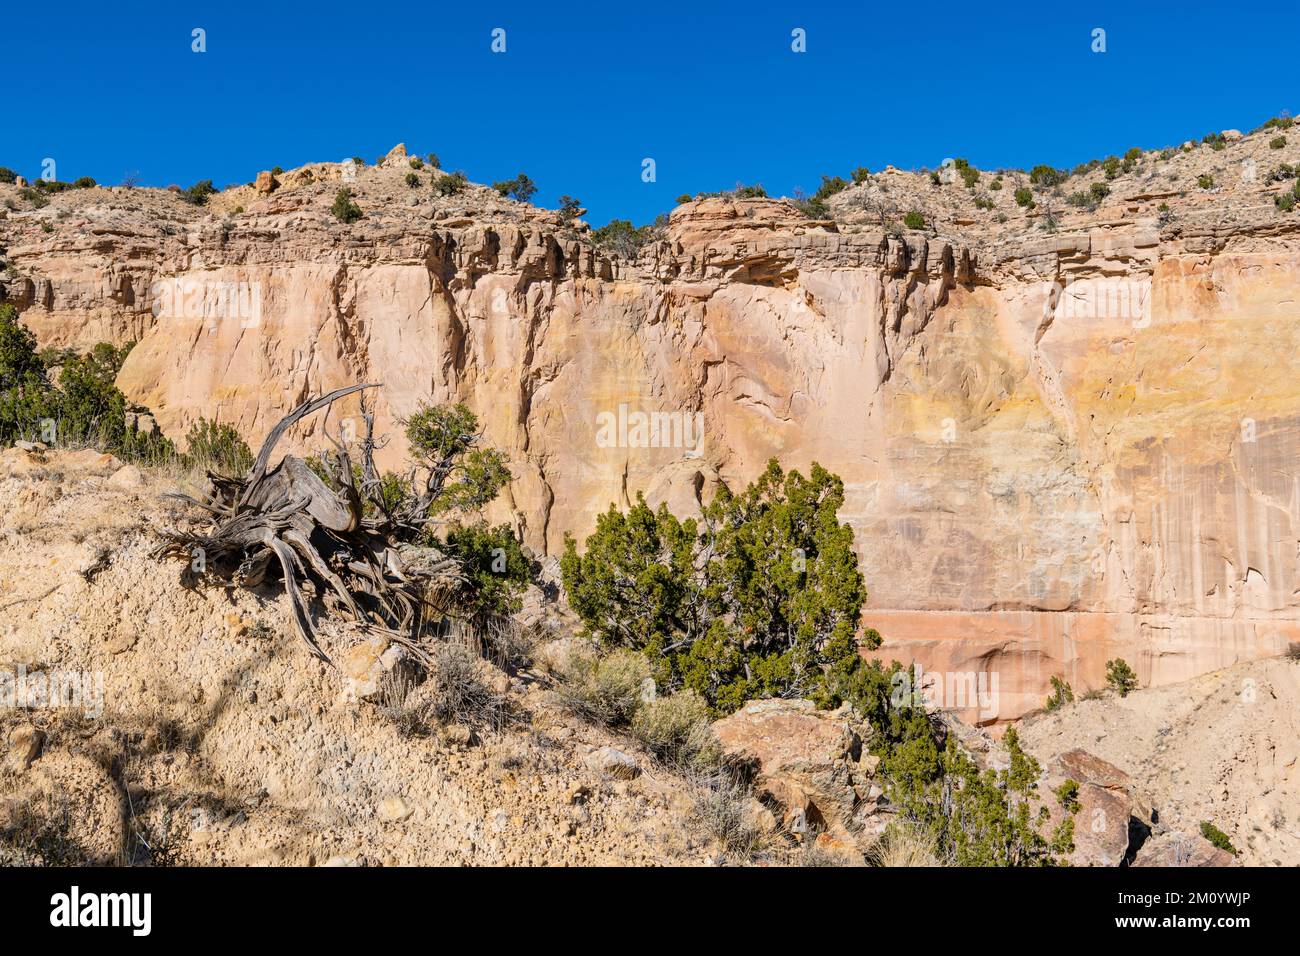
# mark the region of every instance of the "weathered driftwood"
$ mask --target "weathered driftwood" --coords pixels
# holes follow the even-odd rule
[[[450,595],[464,582],[458,563],[434,549],[404,545],[396,527],[409,530],[417,519],[414,514],[365,516],[365,502],[379,503],[380,478],[374,464],[373,414],[362,398],[362,413],[367,429],[360,443],[361,463],[354,469],[346,446],[324,431],[337,452],[322,459],[328,482],[301,459],[287,454],[272,468],[269,461],[277,443],[294,423],[344,397],[378,386],[365,384],[341,388],[298,406],[271,430],[246,477],[234,477],[209,473],[210,491],[205,501],[177,493],[171,495],[207,511],[214,521],[205,532],[165,530],[156,555],[187,560],[190,584],[255,587],[279,575],[289,597],[297,631],[316,656],[327,662],[304,590],[308,581],[324,607],[409,648],[419,659],[427,656],[418,644],[426,624],[440,622]]]

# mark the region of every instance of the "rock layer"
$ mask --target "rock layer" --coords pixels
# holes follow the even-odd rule
[[[568,531],[582,537],[610,502],[626,507],[639,492],[688,513],[720,483],[743,485],[773,457],[796,469],[818,461],[845,479],[849,520],[873,597],[864,621],[886,635],[883,658],[918,661],[945,686],[945,705],[983,723],[1013,719],[1041,705],[1051,675],[1065,676],[1078,692],[1103,684],[1106,659],[1127,658],[1144,684],[1167,684],[1246,659],[1275,655],[1298,639],[1300,383],[1289,367],[1299,345],[1300,228],[1261,207],[1214,215],[1198,205],[1177,221],[1156,213],[1152,188],[1133,189],[1119,218],[1098,216],[1060,233],[934,235],[806,220],[786,202],[720,197],[679,205],[664,235],[631,262],[604,254],[554,215],[472,191],[458,207],[401,189],[402,165],[363,172],[357,191],[368,216],[350,228],[327,216],[338,168],[325,165],[287,173],[273,194],[241,186],[248,211],[228,218],[123,205],[123,192],[99,190],[45,236],[6,221],[7,256],[16,266],[3,291],[46,345],[139,339],[118,381],[175,438],[199,415],[220,417],[256,443],[285,410],[312,394],[365,379],[384,383],[377,427],[393,433],[421,401],[466,400],[481,416],[491,441],[509,452],[516,480],[500,507],[534,549],[553,554]],[[961,695],[979,674],[995,692],[992,711]],[[301,449],[321,442],[316,421],[296,437]],[[383,452],[392,466],[404,455],[399,435]]]

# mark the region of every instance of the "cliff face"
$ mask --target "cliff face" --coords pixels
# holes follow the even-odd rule
[[[891,170],[835,198],[835,220],[811,222],[780,201],[709,198],[677,207],[664,236],[631,261],[604,256],[553,214],[472,193],[451,203],[403,192],[404,161],[361,174],[364,220],[348,228],[327,215],[338,169],[317,166],[268,196],[245,187],[219,197],[217,209],[249,205],[224,221],[161,197],[96,190],[38,235],[13,216],[0,225],[18,274],[5,287],[45,345],[139,338],[118,383],[176,438],[200,414],[233,423],[254,444],[285,410],[310,394],[360,380],[383,382],[377,425],[396,436],[384,453],[394,467],[403,456],[397,421],[423,400],[464,400],[480,414],[491,441],[509,452],[516,478],[503,508],[535,549],[554,554],[567,531],[582,536],[611,502],[626,507],[639,492],[687,513],[721,481],[734,487],[754,478],[771,456],[801,470],[816,460],[846,480],[846,506],[872,596],[865,622],[885,634],[884,658],[917,659],[927,672],[988,679],[998,693],[994,708],[948,700],[975,720],[1011,719],[1042,704],[1050,675],[1064,675],[1078,691],[1103,684],[1106,659],[1125,657],[1145,683],[1166,684],[1245,659],[1275,655],[1299,637],[1300,384],[1290,368],[1300,342],[1300,227],[1274,210],[1268,184],[1244,177],[1222,196],[1187,195],[1135,181],[1103,209],[1066,216],[1056,231],[932,212],[942,231],[897,233],[865,222],[871,190],[925,200],[928,182]]]

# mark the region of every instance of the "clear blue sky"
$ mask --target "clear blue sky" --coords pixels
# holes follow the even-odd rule
[[[35,178],[45,157],[55,158],[60,180],[86,175],[114,185],[131,169],[148,185],[249,182],[260,169],[360,155],[371,161],[399,141],[485,183],[526,171],[541,187],[535,201],[550,206],[565,192],[580,197],[597,226],[614,217],[647,222],[681,195],[761,181],[773,195],[817,188],[822,172],[846,175],[853,166],[934,167],[947,156],[964,156],[982,168],[1076,163],[1137,145],[1155,148],[1226,127],[1248,129],[1285,109],[1298,110],[1296,55],[1300,3],[1114,3],[710,3],[705,2],[421,3],[318,0],[312,3],[13,3],[0,16],[5,117],[0,127],[0,164]],[[191,29],[206,29],[207,53],[191,53]],[[1106,29],[1107,53],[1091,53],[1091,30]],[[806,29],[807,53],[791,52],[791,29]],[[506,29],[506,54],[491,53],[491,30]],[[657,161],[657,183],[640,181],[644,157]]]

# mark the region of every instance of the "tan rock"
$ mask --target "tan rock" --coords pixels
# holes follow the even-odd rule
[[[1150,837],[1138,851],[1132,863],[1134,867],[1226,867],[1236,865],[1236,860],[1231,854],[1214,846],[1198,834],[1193,835],[1175,831]]]
[[[11,731],[8,741],[8,750],[5,762],[6,769],[15,774],[20,774],[26,771],[39,756],[46,737],[45,732],[29,725],[22,725]]]
[[[115,487],[134,490],[140,488],[144,485],[144,479],[140,469],[133,465],[125,465],[114,472],[108,482]]]
[[[810,701],[798,700],[754,700],[733,714],[714,723],[713,729],[727,756],[753,768],[756,793],[785,807],[785,825],[796,831],[808,830],[815,832],[828,828],[837,833],[850,831],[858,797],[853,785],[863,742],[849,716],[817,710]]]
[[[271,171],[260,171],[257,176],[254,184],[254,188],[257,193],[263,195],[269,195],[278,188],[280,184]]]
[[[406,820],[413,814],[412,808],[399,796],[387,796],[380,801],[377,808],[377,816],[383,823],[394,823]]]
[[[633,779],[640,774],[641,770],[635,758],[625,752],[609,746],[605,746],[597,749],[587,756],[586,763],[590,768],[602,774],[624,780]]]
[[[386,670],[382,658],[389,647],[389,641],[381,636],[371,636],[348,648],[340,657],[339,666],[343,675],[344,695],[350,699],[369,699],[379,695]]]

